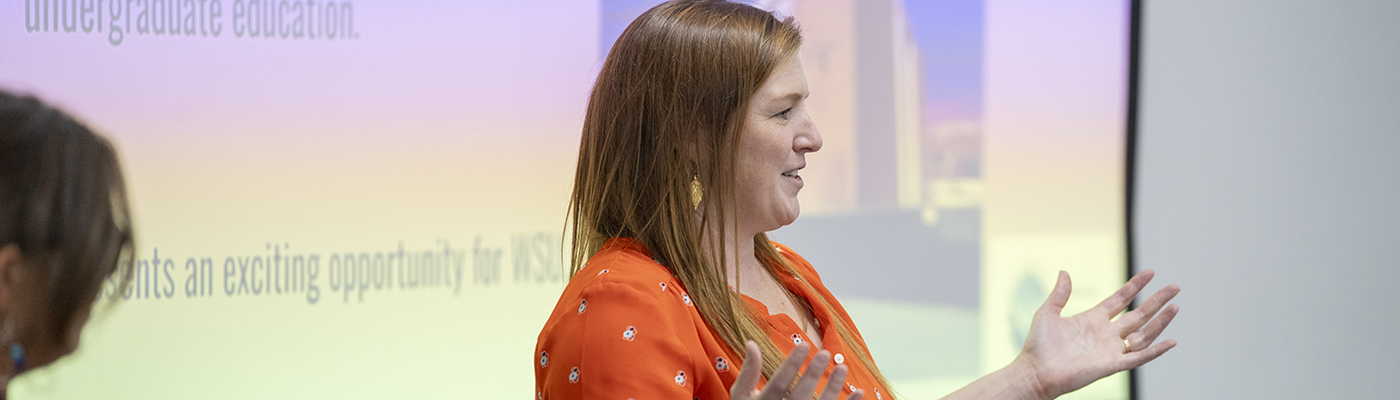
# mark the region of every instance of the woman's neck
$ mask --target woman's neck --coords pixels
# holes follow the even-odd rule
[[[704,233],[702,237],[702,245],[713,254],[718,256],[717,264],[723,271],[727,284],[732,288],[738,289],[741,277],[752,277],[757,272],[766,272],[756,256],[754,244],[754,237],[759,233],[735,224],[734,218],[726,215],[724,227],[731,227],[740,228],[733,230],[722,228],[712,218],[704,228]],[[722,243],[720,248],[716,249],[716,243]],[[697,212],[697,220],[701,216]],[[723,250],[717,253],[713,250]]]
[[[763,304],[770,314],[784,314],[802,329],[815,346],[819,348],[822,344],[822,334],[815,323],[810,311],[810,306],[787,289],[774,277],[756,256],[755,233],[741,234],[725,238],[724,266],[726,280],[735,291]]]
[[[737,287],[740,277],[754,277],[756,272],[765,272],[755,254],[753,235],[725,237],[725,261],[724,266],[727,282],[732,286]]]

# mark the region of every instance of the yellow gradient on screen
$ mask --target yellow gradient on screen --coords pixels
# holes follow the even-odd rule
[[[1065,316],[1083,311],[1114,292],[1126,279],[1123,188],[1124,109],[1127,95],[1127,1],[1102,1],[1070,11],[1050,3],[1021,0],[992,0],[987,2],[984,111],[986,200],[984,214],[981,282],[982,370],[988,372],[1004,366],[1019,353],[1033,314],[1049,293],[1060,269],[1071,273],[1074,291],[1064,311]],[[1128,385],[1126,374],[1116,374],[1064,397],[1075,399],[1126,398]]]

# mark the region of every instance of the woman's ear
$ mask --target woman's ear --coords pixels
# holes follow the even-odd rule
[[[22,254],[17,244],[10,243],[0,247],[0,315],[4,315],[13,309],[16,300],[17,292],[20,288],[20,278],[22,267]]]

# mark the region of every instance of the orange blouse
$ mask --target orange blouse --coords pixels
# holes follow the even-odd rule
[[[612,238],[573,277],[540,334],[535,351],[537,399],[640,399],[727,399],[742,362],[742,355],[731,351],[721,338],[704,322],[681,283],[639,243],[629,238]],[[831,318],[841,318],[863,348],[865,344],[846,311],[824,286],[810,264],[785,246],[777,245],[779,251],[794,267],[799,275],[778,277],[785,287],[812,306],[819,328],[831,325]],[[848,365],[847,383],[842,399],[856,389],[864,389],[867,399],[881,400],[888,393],[860,363],[853,352],[834,330],[822,329],[822,342],[833,357],[822,379],[822,386],[836,364]],[[769,315],[764,321],[769,336],[785,354],[809,337],[788,315]],[[744,295],[744,300],[764,315],[768,315],[766,306]],[[823,308],[816,296],[823,296],[835,310]],[[809,290],[797,280],[804,279],[816,290]]]

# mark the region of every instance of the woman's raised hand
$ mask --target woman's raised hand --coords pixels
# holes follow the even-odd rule
[[[1111,374],[1140,366],[1158,357],[1176,345],[1172,339],[1152,344],[1180,310],[1176,304],[1164,307],[1181,289],[1174,284],[1157,291],[1137,308],[1112,319],[1124,310],[1153,277],[1153,271],[1147,269],[1133,277],[1118,291],[1091,309],[1070,317],[1062,317],[1061,312],[1070,296],[1071,284],[1068,272],[1060,271],[1054,290],[1036,313],[1024,347],[1016,363],[1024,363],[1036,383],[1036,397],[1053,398],[1080,388]]]
[[[819,351],[807,365],[805,373],[798,379],[797,375],[800,367],[810,350],[808,343],[799,344],[789,355],[780,369],[775,373],[762,390],[756,389],[762,370],[762,358],[756,343],[749,341],[746,345],[746,355],[738,376],[731,388],[731,400],[805,400],[812,399],[820,379],[831,357],[826,350]],[[847,367],[839,364],[832,372],[825,387],[821,389],[819,400],[837,400],[845,381]],[[863,396],[863,391],[857,390],[845,400],[860,400]],[[795,379],[797,386],[792,386]]]

